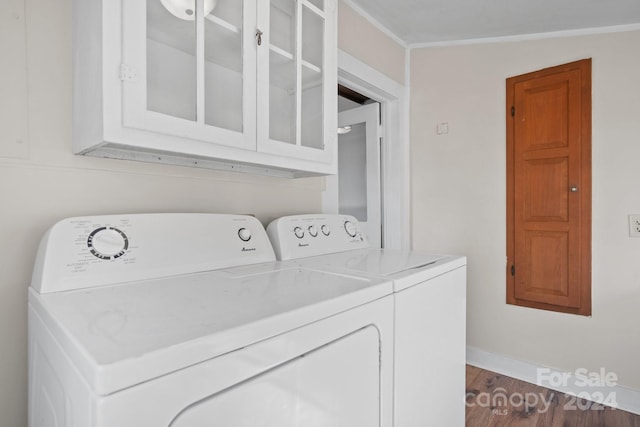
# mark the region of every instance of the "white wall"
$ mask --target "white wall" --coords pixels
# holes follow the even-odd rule
[[[27,334],[26,297],[38,241],[47,228],[61,218],[80,215],[147,212],[213,212],[254,214],[264,223],[283,214],[306,213],[320,210],[324,178],[312,178],[289,180],[205,170],[75,156],[71,154],[71,88],[72,84],[71,27],[71,0],[48,2],[36,0],[3,0],[0,4],[0,52],[2,59],[0,76],[0,426],[15,427],[27,426]],[[357,55],[359,47],[343,36],[340,43],[352,44]],[[369,32],[375,35],[377,30],[369,27]],[[350,27],[348,18],[342,23]]]
[[[569,371],[582,367],[595,371],[603,367],[618,374],[620,385],[640,390],[640,239],[629,239],[627,214],[640,212],[640,168],[637,163],[640,153],[640,31],[631,32],[518,42],[416,49],[411,53],[411,116],[413,248],[424,250],[437,250],[468,255],[468,345],[490,352]],[[593,317],[584,317],[506,305],[505,265],[506,261],[505,81],[507,77],[588,57],[593,59]],[[449,134],[436,136],[436,123],[449,122]]]

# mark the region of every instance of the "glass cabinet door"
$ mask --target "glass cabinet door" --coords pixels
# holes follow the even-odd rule
[[[246,2],[239,0],[148,0],[123,2],[123,61],[122,68],[124,125],[132,127],[236,147],[255,149],[255,57],[252,31],[247,24],[252,18],[255,23],[255,6],[247,7]]]
[[[326,78],[327,64],[327,41],[328,21],[325,0],[270,0],[267,8],[258,11],[259,31],[264,27],[269,29],[262,36],[264,43],[258,49],[259,80],[262,72],[268,76],[262,83],[264,87],[259,86],[258,137],[266,135],[266,144],[257,148],[273,153],[313,160],[329,159],[330,152],[325,149],[325,131],[328,118],[335,120],[328,111],[327,104],[327,91],[331,89]],[[338,91],[335,83],[332,91]]]

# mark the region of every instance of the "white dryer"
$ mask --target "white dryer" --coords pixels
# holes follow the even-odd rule
[[[296,265],[328,272],[359,275],[363,277],[393,280],[395,314],[394,427],[465,426],[466,294],[466,257],[370,248],[357,220],[353,216],[318,214],[282,217],[273,222],[266,228],[279,260],[291,260]]]
[[[29,294],[29,427],[197,427],[390,426],[392,421],[393,316],[392,285],[389,281],[320,271],[277,263],[263,226],[253,217],[245,216],[200,214],[159,214],[85,217],[63,220],[52,227],[41,241]]]

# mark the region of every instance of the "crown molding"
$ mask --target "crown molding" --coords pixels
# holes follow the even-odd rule
[[[640,23],[635,24],[621,25],[616,26],[598,27],[570,30],[540,33],[526,34],[510,36],[493,37],[445,41],[408,44],[409,49],[415,49],[435,47],[442,47],[481,44],[506,43],[554,38],[572,37],[601,34],[624,32],[636,31],[640,30]]]

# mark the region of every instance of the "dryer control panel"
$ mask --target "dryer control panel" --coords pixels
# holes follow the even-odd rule
[[[40,293],[47,293],[206,271],[272,261],[276,258],[263,226],[255,217],[244,215],[203,214],[131,214],[69,218],[56,223],[43,237],[37,255],[31,286]]]
[[[355,217],[347,215],[313,214],[309,215],[298,215],[282,217],[270,223],[266,229],[275,251],[278,260],[287,260],[342,252],[359,249],[369,248],[369,243],[362,231],[360,224]]]

